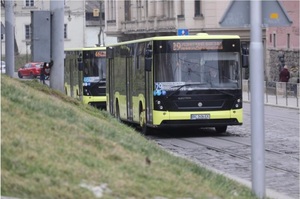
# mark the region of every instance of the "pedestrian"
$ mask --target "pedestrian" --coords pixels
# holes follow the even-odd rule
[[[41,81],[44,85],[45,83],[45,68],[46,62],[42,65],[41,69],[40,78],[40,83]]]
[[[279,81],[282,82],[288,82],[290,78],[290,73],[288,69],[288,67],[286,64],[283,69],[281,71],[279,75]]]

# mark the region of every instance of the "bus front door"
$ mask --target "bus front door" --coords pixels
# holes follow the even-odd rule
[[[114,66],[113,68],[114,62],[114,60],[113,59],[109,59],[108,62],[108,68],[109,72],[107,73],[111,76],[108,77],[108,81],[109,80],[106,85],[109,87],[107,88],[109,92],[108,95],[109,96],[107,100],[108,105],[107,109],[108,107],[110,114],[114,115],[114,88],[113,90],[114,86],[114,81],[113,83],[114,79],[113,77],[114,71]]]
[[[132,78],[132,62],[131,58],[126,58],[126,97],[127,115],[127,119],[131,121],[133,120],[132,103],[132,81],[133,83]]]

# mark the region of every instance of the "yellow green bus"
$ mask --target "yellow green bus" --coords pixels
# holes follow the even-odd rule
[[[135,124],[141,127],[142,133],[146,134],[155,129],[186,127],[198,128],[205,127],[214,127],[217,133],[226,132],[228,125],[242,125],[243,121],[242,94],[242,63],[240,37],[236,35],[218,35],[199,34],[188,36],[162,36],[129,41],[107,46],[106,50],[107,60],[107,76],[106,81],[107,111],[118,119],[127,123]]]
[[[81,99],[83,103],[91,105],[100,109],[106,109],[106,47],[90,47],[88,48],[66,49],[65,52],[64,70],[65,90],[66,94],[75,98]]]

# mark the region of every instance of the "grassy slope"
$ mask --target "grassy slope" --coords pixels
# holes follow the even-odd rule
[[[221,176],[213,174],[186,160],[173,156],[159,148],[156,144],[151,141],[147,140],[131,128],[119,123],[105,112],[100,112],[93,108],[83,105],[74,99],[65,96],[35,81],[21,81],[2,76],[1,83],[1,187],[1,195],[23,198],[61,198],[65,199],[88,198],[96,198],[92,191],[81,186],[83,184],[93,186],[106,185],[107,189],[103,194],[103,198],[154,198],[158,196],[168,198],[254,198],[250,190],[231,181]],[[145,161],[146,156],[150,158],[151,164],[147,165]]]

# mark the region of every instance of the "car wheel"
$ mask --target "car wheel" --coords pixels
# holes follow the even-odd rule
[[[35,78],[35,75],[32,73],[30,73],[30,78],[33,79]]]
[[[23,77],[20,72],[18,72],[18,76],[19,78],[23,78]]]

